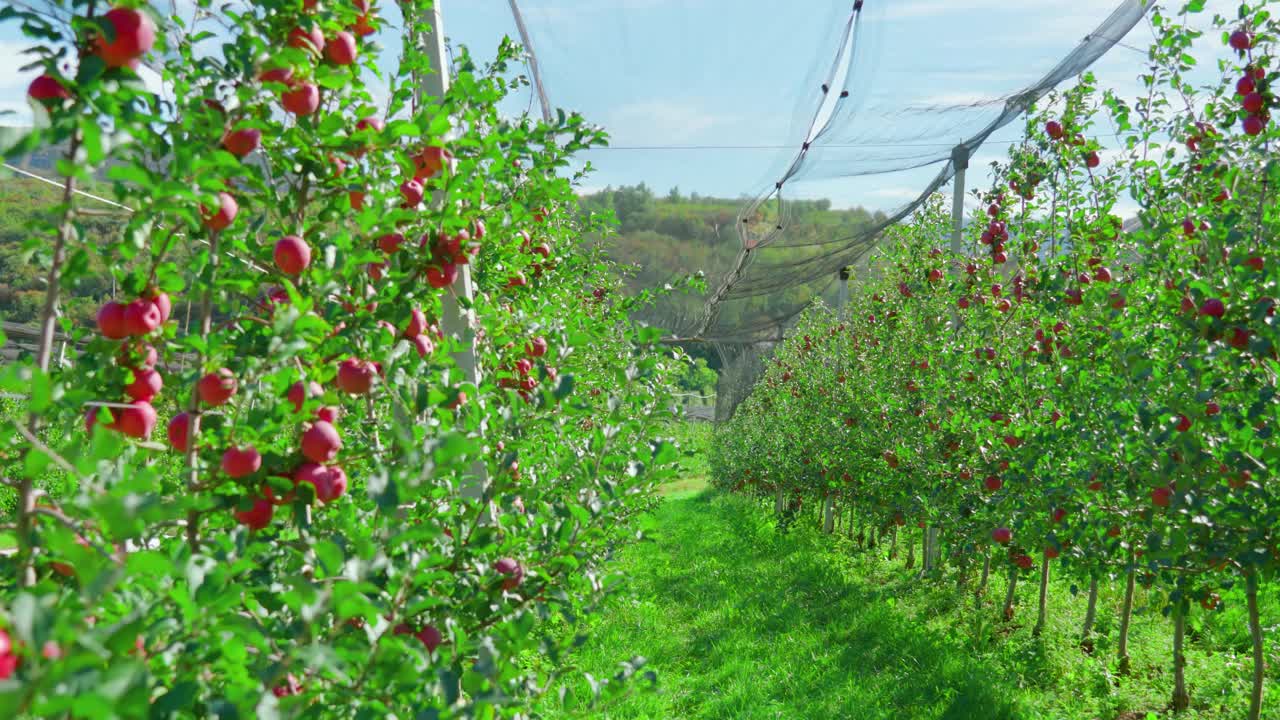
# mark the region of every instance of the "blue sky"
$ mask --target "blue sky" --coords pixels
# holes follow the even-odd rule
[[[772,182],[793,151],[772,147],[797,145],[820,96],[816,90],[837,49],[839,33],[849,12],[850,0],[522,0],[553,105],[578,110],[610,132],[616,149],[595,151],[586,156],[598,170],[583,189],[644,181],[661,193],[676,185],[683,191],[738,198]],[[859,44],[858,87],[867,92],[851,138],[866,145],[850,151],[847,165],[864,169],[896,153],[947,156],[947,147],[994,108],[953,115],[922,112],[921,107],[992,100],[1035,79],[1098,25],[1119,0],[1039,0],[1014,4],[1003,0],[866,0],[868,20]],[[840,180],[813,181],[795,189],[801,195],[833,198],[838,206],[860,205],[888,211],[915,195],[938,170],[933,168]],[[446,34],[481,58],[491,56],[502,34],[516,35],[507,0],[443,0]],[[29,76],[16,74],[22,42],[11,24],[0,29],[0,110],[20,110],[19,121],[29,117],[24,95]],[[1095,67],[1104,85],[1134,94],[1144,55],[1118,46]],[[975,158],[971,184],[987,182],[980,167],[999,156],[1018,135],[1018,123],[1003,130]],[[398,55],[398,38],[390,31],[379,34],[389,60]],[[1140,24],[1125,41],[1144,48],[1152,35]],[[528,95],[512,99],[508,110],[518,113],[531,105]],[[1211,0],[1210,9],[1229,12],[1235,5],[1229,0]],[[394,2],[381,0],[387,18],[395,18]],[[1211,55],[1223,55],[1215,40],[1205,44]],[[752,146],[727,149],[692,149],[688,146]]]

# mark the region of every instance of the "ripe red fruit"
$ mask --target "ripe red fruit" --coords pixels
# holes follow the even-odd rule
[[[283,93],[281,97],[282,104],[286,111],[296,116],[306,116],[312,114],[318,109],[320,102],[320,92],[317,85],[307,82],[303,82],[295,85],[289,90]]]
[[[1243,99],[1241,103],[1244,110],[1250,113],[1257,113],[1261,111],[1265,105],[1265,101],[1262,95],[1256,91],[1246,95]]]
[[[1205,410],[1205,415],[1211,417],[1219,414],[1221,409],[1219,404],[1213,400],[1206,401]]]
[[[309,30],[299,27],[294,28],[288,35],[287,45],[290,47],[309,50],[315,53],[319,54],[325,46],[325,40],[322,32],[318,26],[312,26]]]
[[[1254,38],[1253,34],[1246,30],[1241,29],[1231,33],[1228,41],[1231,48],[1241,52],[1246,51],[1253,47]]]
[[[205,227],[212,231],[223,231],[232,224],[238,213],[238,204],[234,197],[225,192],[219,192],[218,197],[219,203],[217,209],[212,212],[202,206],[201,211]]]
[[[1008,528],[1000,527],[993,530],[991,535],[994,542],[1001,544],[1006,544],[1010,542],[1012,538],[1012,531]]]
[[[241,524],[253,530],[261,530],[271,523],[274,512],[274,505],[268,500],[264,498],[255,498],[251,507],[247,510],[237,510],[234,514],[235,519]]]
[[[322,464],[327,463],[333,460],[343,445],[336,429],[331,423],[324,421],[316,421],[302,435],[300,444],[302,455],[314,462]]]
[[[243,128],[228,132],[223,138],[222,145],[230,153],[239,157],[243,157],[253,152],[260,146],[261,136],[261,131],[255,128]]]
[[[1108,283],[1112,281],[1112,276],[1108,268],[1104,267],[1098,267],[1095,271],[1093,278],[1094,281],[1104,283]]]
[[[415,348],[421,358],[425,358],[432,354],[434,350],[434,344],[428,336],[424,334],[411,338]]]
[[[97,314],[96,320],[100,333],[108,339],[122,339],[129,336],[125,323],[125,306],[117,302],[109,301],[102,305]]]
[[[400,192],[407,207],[416,207],[422,202],[424,195],[424,190],[421,184],[417,180],[411,179],[403,182],[400,186]]]
[[[391,254],[397,252],[406,240],[404,235],[398,232],[386,234],[378,238],[378,244],[380,249],[387,254]]]
[[[323,503],[327,504],[343,496],[347,490],[348,486],[348,479],[345,472],[341,467],[330,467],[330,481],[323,493],[317,493],[318,499]]]
[[[436,289],[440,289],[448,287],[454,283],[457,277],[458,270],[456,264],[451,263],[447,263],[440,266],[431,265],[427,268],[426,275],[427,280],[430,286]]]
[[[154,408],[149,402],[141,401],[135,401],[125,408],[113,408],[112,411],[116,419],[114,427],[127,436],[139,439],[145,439],[149,437],[157,420],[157,414]]]
[[[161,391],[163,384],[160,373],[152,369],[137,369],[133,371],[135,380],[125,387],[125,393],[133,400],[150,402]]]
[[[984,480],[984,486],[988,492],[993,492],[1000,490],[1003,485],[1002,479],[998,476],[993,474],[994,475],[988,475]]]
[[[1119,537],[1122,533],[1121,529],[1117,526],[1111,526],[1106,533],[1109,537]]]
[[[513,590],[520,584],[524,577],[524,569],[515,559],[509,558],[502,558],[495,563],[494,567],[496,571],[505,577],[502,584],[504,590]]]
[[[235,393],[237,389],[237,382],[235,377],[229,369],[222,368],[214,372],[206,374],[197,382],[197,392],[202,402],[212,407],[217,407],[226,403]]]
[[[1045,133],[1051,138],[1055,140],[1061,139],[1064,135],[1064,127],[1057,121],[1050,120],[1045,125]]]
[[[443,643],[443,637],[441,632],[435,627],[431,625],[427,625],[420,630],[415,636],[426,648],[429,653],[433,652]]]
[[[348,358],[339,365],[336,381],[339,388],[344,392],[354,395],[361,395],[366,394],[370,391],[376,371],[372,363],[354,358]]]
[[[103,23],[111,25],[114,30],[114,37],[109,43],[105,35],[99,34],[95,39],[95,53],[110,67],[130,66],[138,58],[152,49],[155,39],[155,27],[149,16],[132,8],[114,8],[101,17]]]
[[[1059,550],[1055,547],[1051,546],[1047,546],[1044,551],[1044,557],[1049,560],[1056,559],[1060,554]]]
[[[253,474],[261,468],[262,458],[259,452],[252,445],[244,448],[230,448],[225,451],[221,460],[221,468],[224,473],[233,478],[240,478]]]
[[[35,78],[28,87],[28,96],[32,99],[47,107],[52,105],[53,101],[69,99],[72,95],[57,77],[48,74],[44,74]]]
[[[1021,445],[1022,441],[1018,438],[1014,436],[1004,436],[1003,441],[1008,447],[1012,449],[1016,448]]]
[[[413,339],[418,337],[427,330],[428,324],[425,314],[418,308],[411,309],[410,319],[406,328],[403,333],[406,338]]]
[[[1209,298],[1201,304],[1198,310],[1198,314],[1202,316],[1206,316],[1220,319],[1225,315],[1225,306],[1221,299],[1215,298]]]
[[[283,67],[264,70],[258,74],[259,81],[266,83],[270,82],[286,85],[291,85],[293,76],[293,68]]]
[[[1252,136],[1260,135],[1264,131],[1266,123],[1263,118],[1257,115],[1250,115],[1243,120],[1242,125],[1243,132],[1247,135]]]
[[[1192,421],[1186,415],[1178,414],[1176,418],[1175,428],[1180,432],[1187,432],[1192,426]]]
[[[329,40],[325,46],[325,55],[333,64],[346,66],[354,63],[358,54],[357,43],[354,35],[346,31],[340,31],[333,39]]]
[[[293,404],[295,412],[301,412],[302,408],[307,397],[318,397],[323,395],[323,389],[318,383],[312,382],[305,384],[301,381],[298,381],[288,389],[286,397],[289,402]]]
[[[942,271],[938,269],[929,270],[928,277],[929,282],[937,282],[942,280],[943,276]]]
[[[185,452],[189,451],[189,440],[191,417],[188,413],[182,412],[172,418],[167,427],[167,436],[172,447],[178,451]]]
[[[1086,157],[1086,164],[1088,168],[1097,168],[1100,164],[1100,158],[1097,152],[1090,152]]]
[[[522,272],[517,272],[509,277],[506,287],[511,288],[522,287],[527,285],[527,280]]]
[[[1172,489],[1166,486],[1163,486],[1152,489],[1150,494],[1153,504],[1158,507],[1169,507],[1171,503],[1173,495]]]
[[[1051,518],[1054,523],[1060,522],[1064,519],[1067,514],[1066,509],[1062,508],[1055,508],[1051,514]]]
[[[1244,75],[1236,82],[1236,94],[1242,97],[1254,92],[1256,88],[1256,81],[1249,75]]]
[[[123,317],[124,327],[127,334],[133,336],[143,336],[151,333],[161,324],[162,316],[160,309],[151,300],[139,299],[132,302],[125,307]]]
[[[525,353],[531,357],[542,357],[547,353],[548,345],[544,337],[539,336],[533,338],[526,344]]]
[[[891,451],[883,451],[882,456],[890,468],[897,468],[900,462],[896,454]]]
[[[1025,554],[1018,554],[1013,559],[1014,563],[1020,568],[1025,570],[1033,568],[1034,563],[1033,559],[1029,556]]]
[[[286,235],[274,247],[273,258],[277,267],[284,273],[288,275],[297,275],[307,268],[311,259],[311,249],[302,238],[292,235]]]
[[[420,180],[434,177],[447,167],[452,169],[453,163],[453,156],[447,149],[437,146],[427,146],[412,158],[415,165],[415,178]]]
[[[1231,334],[1228,341],[1231,347],[1238,350],[1244,350],[1248,349],[1250,336],[1251,334],[1249,330],[1239,327],[1235,327],[1231,329]]]
[[[312,485],[315,491],[316,498],[323,503],[331,502],[344,494],[347,488],[347,478],[344,471],[336,467],[327,467],[313,463],[304,463],[295,470],[293,478],[296,485],[304,483]]]

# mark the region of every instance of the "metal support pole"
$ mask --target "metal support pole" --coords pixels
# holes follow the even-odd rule
[[[951,243],[951,252],[956,253],[961,252],[964,211],[965,176],[969,161],[969,148],[963,144],[955,147],[952,152],[952,162],[955,170],[952,214],[953,228]]]
[[[473,288],[470,264],[459,265],[456,281],[442,297],[441,330],[461,347],[451,354],[466,383],[479,387],[480,369],[477,356],[473,312],[463,306],[469,306],[473,296]],[[434,0],[430,20],[430,29],[424,39],[424,46],[433,71],[420,79],[417,90],[420,108],[422,93],[441,99],[448,91],[450,84],[449,67],[447,59],[442,14],[442,0]],[[487,483],[487,471],[483,461],[478,460],[471,466],[476,482],[463,485],[464,497],[475,498],[482,496]]]
[[[840,268],[839,275],[839,281],[837,307],[837,312],[842,312],[848,304],[849,300],[849,288],[850,268],[847,266]]]
[[[529,33],[516,0],[508,0],[515,23],[527,56],[535,91],[538,97],[544,121],[548,124],[552,123],[554,117],[542,78],[539,65]]]

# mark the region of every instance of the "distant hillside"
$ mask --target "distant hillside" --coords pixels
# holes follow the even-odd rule
[[[746,204],[747,200],[682,195],[677,188],[659,197],[644,184],[631,187],[607,188],[600,192],[583,196],[580,201],[584,212],[612,212],[619,222],[619,235],[604,242],[614,259],[636,267],[636,275],[629,280],[633,289],[658,286],[698,270],[706,272],[709,284],[714,284],[734,259],[740,246],[735,227],[738,210]],[[788,231],[791,245],[805,245],[805,238],[822,239],[849,236],[873,223],[884,219],[883,214],[869,212],[863,209],[833,210],[829,200],[791,200],[789,204],[790,221]],[[705,298],[685,295],[671,298],[648,320],[658,325],[669,324],[674,317],[687,317],[697,314]],[[736,303],[726,312],[766,314],[780,299],[776,297],[767,296],[750,305]],[[814,291],[800,286],[785,294],[790,299],[812,296]],[[731,325],[736,318],[725,317]]]

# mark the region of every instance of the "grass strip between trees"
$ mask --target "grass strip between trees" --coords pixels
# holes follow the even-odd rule
[[[898,542],[898,559],[887,560],[888,542],[871,552],[855,552],[845,539],[822,536],[803,521],[787,534],[778,534],[769,510],[742,497],[706,492],[691,494],[686,482],[648,519],[647,540],[622,552],[618,569],[631,579],[598,617],[577,657],[579,668],[598,678],[612,677],[634,655],[643,656],[657,683],[633,678],[629,692],[592,708],[585,703],[587,684],[548,694],[540,709],[546,718],[785,718],[789,719],[1024,718],[1145,720],[1166,717],[1170,622],[1160,614],[1158,598],[1138,588],[1133,632],[1133,674],[1123,678],[1114,672],[1115,611],[1122,598],[1104,593],[1100,601],[1093,657],[1078,646],[1086,594],[1061,587],[1050,593],[1049,623],[1041,639],[1030,636],[1035,617],[1035,583],[1022,584],[1013,622],[996,622],[1005,593],[1004,579],[992,576],[982,608],[975,612],[971,585],[958,593],[953,576],[922,580],[905,568],[906,536]],[[1208,625],[1194,628],[1187,666],[1198,702],[1178,718],[1235,718],[1245,693],[1247,647],[1234,648],[1235,629]],[[1274,692],[1276,658],[1271,658],[1270,692]],[[1206,647],[1230,647],[1216,654]],[[1262,717],[1277,717],[1269,706]],[[1228,614],[1218,624],[1233,625]]]

